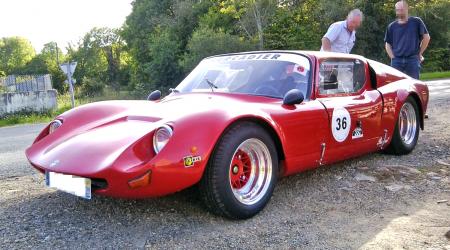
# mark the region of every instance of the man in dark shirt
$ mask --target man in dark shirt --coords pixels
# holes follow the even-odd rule
[[[427,28],[423,22],[419,17],[409,17],[408,12],[408,6],[406,1],[400,1],[396,3],[395,8],[397,20],[391,23],[387,28],[385,36],[385,48],[391,60],[391,66],[401,71],[414,78],[419,79],[420,69],[420,65],[424,59],[423,54],[428,46],[430,39]]]

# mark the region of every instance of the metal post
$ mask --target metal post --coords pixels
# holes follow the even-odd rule
[[[71,96],[71,100],[72,108],[76,107],[75,106],[74,95],[74,91],[72,81],[72,76],[70,68],[71,63],[69,60],[69,63],[67,65],[67,72],[69,73],[67,73],[69,85],[69,88]]]
[[[56,53],[56,62],[58,66],[59,64],[59,59],[58,46],[56,42],[55,41]]]

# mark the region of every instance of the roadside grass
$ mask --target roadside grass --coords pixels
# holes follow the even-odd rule
[[[55,117],[60,114],[64,113],[66,111],[71,109],[71,100],[70,95],[67,93],[62,95],[58,95],[57,100],[57,109],[50,111],[42,113],[24,111],[17,113],[5,116],[0,119],[0,127],[16,125],[20,124],[39,123],[46,123],[51,121]],[[99,96],[89,97],[80,97],[76,92],[75,97],[75,107],[85,104],[99,101],[110,100],[131,99],[134,97],[127,91],[123,91],[115,92],[117,91],[106,90],[103,95]]]
[[[430,80],[439,79],[450,78],[450,71],[444,71],[442,72],[432,72],[422,73],[420,76],[420,80]]]

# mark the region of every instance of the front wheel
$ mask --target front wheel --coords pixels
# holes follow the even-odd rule
[[[263,209],[270,199],[277,180],[278,166],[278,160],[276,148],[272,139],[266,130],[256,124],[248,122],[242,122],[235,125],[223,135],[219,141],[206,169],[200,185],[204,202],[211,212],[223,216],[233,219],[244,219],[252,217]]]
[[[392,153],[398,155],[408,154],[413,150],[417,143],[419,135],[420,128],[419,123],[420,119],[417,104],[411,96],[406,99],[405,103],[401,107],[398,118],[393,135],[392,141],[386,150],[388,153]]]

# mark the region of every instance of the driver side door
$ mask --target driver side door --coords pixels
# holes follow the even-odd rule
[[[363,60],[347,58],[331,58],[319,61],[319,72],[316,82],[316,94],[317,100],[321,102],[327,111],[328,117],[328,139],[323,161],[325,163],[331,163],[373,151],[377,150],[377,143],[382,133],[381,129],[382,99],[381,94],[375,89],[371,87],[369,74],[367,65]]]

